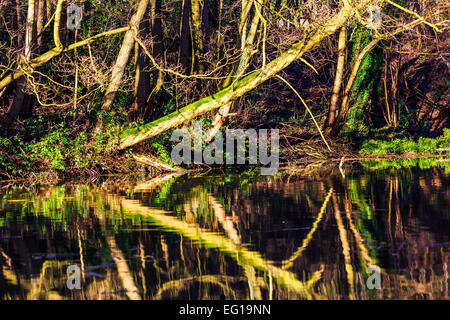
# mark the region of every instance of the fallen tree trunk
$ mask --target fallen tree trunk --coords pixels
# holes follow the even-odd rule
[[[316,26],[311,30],[307,30],[303,39],[277,58],[266,65],[263,69],[255,71],[246,77],[213,95],[199,100],[164,117],[136,128],[130,129],[123,132],[119,137],[120,138],[118,149],[122,150],[159,134],[169,129],[177,126],[200,115],[217,108],[245,94],[273,76],[301,57],[307,51],[318,44],[327,37],[333,34],[346,23],[356,10],[360,10],[374,0],[361,0],[356,8],[345,5],[336,15],[321,26]]]

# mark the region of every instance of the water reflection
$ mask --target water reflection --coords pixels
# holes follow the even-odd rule
[[[4,185],[0,191],[0,299],[448,299],[448,272],[450,175],[441,167],[393,169],[381,164],[352,164],[317,176],[283,174],[276,177],[261,177],[251,170],[238,174],[178,175],[163,176],[148,181],[116,179],[94,184],[72,184],[28,190]],[[81,290],[68,290],[66,269],[73,264],[81,269]],[[382,283],[380,290],[368,290],[366,283],[371,274],[368,267],[380,266]]]

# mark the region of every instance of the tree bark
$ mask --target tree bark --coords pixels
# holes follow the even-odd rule
[[[37,46],[37,51],[39,54],[42,41],[42,35],[44,23],[45,4],[44,0],[37,0],[36,21],[36,26]]]
[[[255,39],[258,29],[260,22],[260,18],[256,11],[254,15],[252,20],[249,32],[242,32],[240,42],[242,46],[242,53],[239,61],[237,66],[230,75],[225,81],[226,84],[234,75],[235,81],[239,79],[248,67],[250,63],[251,58],[254,54],[253,49]],[[206,142],[212,141],[224,123],[232,107],[233,102],[229,102],[220,108],[212,124],[212,128],[207,138],[206,137]],[[244,26],[246,25],[245,21],[248,15],[244,14],[245,8],[248,4],[248,1],[243,1],[242,6],[242,11],[241,22]],[[261,7],[260,3],[255,3],[255,5],[259,5]]]
[[[161,12],[161,6],[162,0],[151,0],[151,29],[152,35],[154,40],[152,50],[153,56],[157,61],[163,57],[164,48],[163,45],[163,32]],[[153,82],[154,92],[158,92],[163,82],[163,73],[159,70],[155,70],[153,74]]]
[[[135,49],[137,54],[135,84],[135,98],[133,103],[132,110],[129,114],[129,120],[135,120],[147,116],[155,111],[154,104],[152,97],[155,93],[159,91],[163,83],[163,73],[155,67],[153,71],[148,71],[151,67],[151,61],[138,44]],[[150,0],[149,11],[149,20],[145,20],[140,23],[140,33],[144,36],[150,34],[153,40],[151,47],[152,56],[158,61],[163,55],[163,40],[161,14],[161,0]]]
[[[393,36],[406,30],[412,29],[413,28],[421,23],[421,19],[419,19],[412,22],[405,26],[399,28],[389,34],[389,35],[382,38],[375,38],[358,54],[352,67],[351,72],[344,90],[342,101],[339,109],[332,129],[331,134],[336,135],[339,131],[341,127],[340,122],[345,118],[347,113],[349,109],[349,96],[355,80],[358,74],[359,69],[364,58],[366,54],[372,50],[379,42],[387,37]]]
[[[137,57],[136,61],[135,74],[135,95],[132,110],[129,115],[129,120],[136,120],[143,115],[146,109],[147,105],[147,99],[151,92],[151,88],[150,73],[148,70],[150,63],[148,56],[144,54],[143,50],[136,44],[135,50]],[[150,25],[148,20],[143,20],[145,21],[141,21],[139,28],[139,33],[143,36],[150,33]]]
[[[201,62],[201,56],[204,52],[205,46],[204,47],[203,24],[203,0],[191,0],[191,13],[192,27],[194,50],[195,53],[193,58],[194,60],[195,69],[201,74],[205,72],[205,66]]]
[[[191,0],[183,0],[182,9],[182,15],[180,31],[180,50],[179,57],[180,63],[186,74],[190,73],[191,44],[190,29],[190,22],[189,24],[191,5]]]
[[[102,108],[104,110],[110,110],[122,80],[126,65],[128,62],[130,53],[133,48],[139,25],[143,18],[145,14],[148,4],[149,0],[140,0],[136,13],[132,17],[130,23],[131,29],[126,32],[123,42],[116,61],[112,71],[110,82],[107,89],[105,93],[104,100]]]
[[[339,98],[343,79],[346,51],[347,35],[346,26],[343,26],[340,31],[339,35],[338,50],[338,57],[333,92],[330,104],[328,118],[326,125],[328,127],[326,132],[330,133],[333,126],[336,118],[336,114],[337,106]]]

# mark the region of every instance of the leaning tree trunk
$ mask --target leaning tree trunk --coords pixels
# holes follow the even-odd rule
[[[148,4],[149,0],[140,0],[136,13],[131,17],[130,25],[131,29],[127,31],[124,37],[121,48],[114,66],[113,67],[110,82],[107,89],[105,93],[104,100],[102,108],[104,110],[110,110],[118,90],[123,77],[126,65],[129,59],[130,53],[133,48],[139,25],[143,18],[145,14]]]

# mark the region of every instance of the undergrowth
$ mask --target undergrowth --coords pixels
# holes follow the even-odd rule
[[[450,148],[450,129],[445,129],[442,135],[436,138],[431,138],[421,137],[416,140],[412,138],[379,139],[373,139],[363,142],[359,152],[363,155],[384,155],[397,154],[395,155],[412,154],[425,155],[438,154],[443,151],[439,149],[446,149]]]

